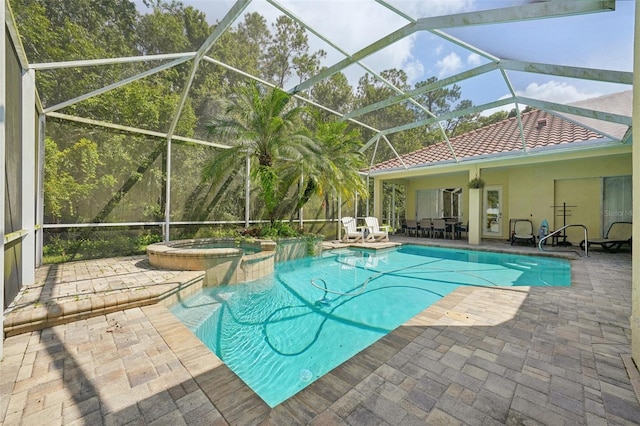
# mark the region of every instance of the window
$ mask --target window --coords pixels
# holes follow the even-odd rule
[[[422,218],[436,218],[451,217],[458,218],[462,216],[462,188],[451,188],[449,189],[438,189],[418,190],[416,193],[417,198],[416,209],[416,217],[418,220]]]
[[[615,177],[603,177],[603,233],[606,233],[612,223],[621,221],[628,222],[632,222],[632,176],[619,176]]]

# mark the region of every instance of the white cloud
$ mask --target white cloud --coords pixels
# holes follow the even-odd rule
[[[413,83],[420,80],[424,79],[424,69],[423,64],[419,61],[412,58],[404,62],[401,68],[406,72],[408,79],[409,83]]]
[[[544,83],[530,82],[524,90],[515,90],[517,96],[562,104],[568,104],[583,100],[601,96],[605,94],[595,90],[581,90],[575,86],[561,81],[552,80]],[[499,111],[509,111],[515,108],[515,104],[509,104],[483,111],[481,115],[488,116]],[[500,100],[510,97],[510,95],[505,95],[499,98]]]
[[[565,82],[551,80],[551,81],[541,84],[534,82],[528,84],[524,91],[517,90],[516,95],[541,100],[565,104],[595,97],[603,95],[602,93],[581,91],[576,87]]]
[[[467,60],[467,64],[474,66],[480,65],[482,61],[481,60],[481,56],[476,53],[472,53],[468,55]]]
[[[412,83],[421,78],[424,72],[423,65],[420,61],[411,54],[414,44],[414,37],[401,40],[388,48],[382,50],[368,57],[361,62],[378,73],[384,70],[393,69],[401,70],[405,72],[409,83]],[[357,70],[352,71],[364,73],[364,71],[361,67],[357,67]]]
[[[462,63],[461,59],[455,52],[451,52],[441,60],[437,61],[436,66],[439,70],[439,76],[442,77],[454,74],[456,72],[462,67]]]
[[[348,53],[352,54],[379,39],[384,35],[392,32],[408,24],[407,20],[375,2],[351,1],[330,2],[324,1],[298,1],[287,0],[279,2],[312,28]]]

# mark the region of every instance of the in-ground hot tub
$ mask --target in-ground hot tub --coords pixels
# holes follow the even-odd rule
[[[274,272],[274,259],[276,243],[270,240],[258,240],[236,244],[236,240],[210,238],[200,239],[180,240],[151,244],[147,248],[150,265],[163,269],[182,270],[200,270],[205,271],[203,286],[214,286],[222,284],[234,284],[257,279]]]

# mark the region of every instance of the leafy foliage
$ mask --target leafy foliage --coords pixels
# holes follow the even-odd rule
[[[72,260],[81,260],[111,257],[128,256],[144,254],[146,250],[146,246],[153,243],[162,241],[162,236],[157,233],[146,233],[136,236],[132,235],[131,232],[113,231],[106,233],[98,233],[94,234],[89,238],[79,240],[68,235],[55,235],[49,238],[43,249],[43,259],[44,263],[60,263]]]
[[[258,164],[252,170],[252,176],[257,182],[257,189],[264,204],[264,215],[272,224],[283,215],[278,209],[278,205],[284,201],[294,180],[301,176],[300,167],[304,167],[305,160],[321,154],[315,142],[307,135],[307,131],[302,122],[302,115],[306,111],[303,107],[289,105],[291,97],[279,88],[263,90],[253,83],[239,89],[236,95],[232,96],[223,113],[216,117],[208,127],[209,134],[232,141],[236,145],[221,155],[212,159],[205,168],[203,175],[205,180],[213,181],[230,178],[230,170],[239,170],[246,154]]]
[[[52,216],[60,219],[64,218],[71,221],[80,219],[78,215],[82,201],[90,196],[100,185],[100,180],[97,176],[97,169],[100,164],[97,144],[87,139],[82,139],[67,149],[60,150],[52,139],[45,138],[45,161],[48,166],[48,173],[54,178],[46,179],[44,191],[45,199],[45,207]]]

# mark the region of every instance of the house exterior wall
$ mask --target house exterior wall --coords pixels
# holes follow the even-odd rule
[[[515,159],[501,159],[472,164],[452,164],[448,166],[396,172],[376,177],[376,181],[404,181],[406,185],[407,218],[416,219],[416,195],[417,190],[462,187],[463,224],[469,220],[469,195],[468,183],[470,176],[478,175],[484,179],[486,185],[502,187],[503,199],[500,239],[509,238],[509,218],[531,219],[536,233],[543,219],[547,219],[551,228],[556,229],[562,226],[563,218],[556,215],[559,210],[551,207],[564,203],[574,206],[571,218],[567,217],[567,223],[581,223],[587,226],[591,237],[602,237],[602,177],[632,175],[632,165],[631,146],[624,145],[589,151],[565,152],[553,155],[522,157]],[[584,237],[584,231],[575,228],[568,231],[569,241],[579,243]]]
[[[584,177],[582,178],[561,179],[555,180],[554,196],[555,194],[554,208],[549,210],[553,217],[549,223],[552,229],[559,229],[565,224],[581,224],[587,227],[590,238],[601,237],[602,224],[602,177]],[[578,243],[584,239],[584,230],[576,227],[566,229],[566,233],[570,242]]]
[[[547,219],[552,229],[559,229],[563,224],[563,217],[559,215],[562,209],[554,206],[560,206],[565,202],[570,210],[566,223],[583,224],[588,228],[590,237],[600,237],[602,233],[602,177],[632,175],[632,160],[629,154],[602,157],[555,161],[540,164],[509,167],[504,179],[491,179],[492,171],[482,172],[487,184],[503,184],[505,209],[504,213],[503,227],[508,227],[508,218],[531,219],[535,229],[538,229],[543,219]],[[577,228],[567,230],[570,241],[579,242],[584,238],[584,232]],[[504,228],[503,233],[507,236],[508,229]]]

